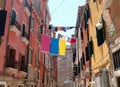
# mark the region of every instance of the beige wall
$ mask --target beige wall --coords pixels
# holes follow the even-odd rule
[[[106,40],[101,46],[98,47],[97,45],[96,30],[95,26],[99,21],[101,17],[101,14],[103,14],[103,2],[99,3],[99,1],[96,1],[94,4],[92,0],[90,0],[89,7],[90,5],[90,16],[91,16],[89,24],[89,37],[92,37],[93,41],[94,54],[91,59],[91,65],[92,73],[96,73],[99,72],[100,69],[109,65],[109,62],[108,63],[107,58],[109,60],[109,53],[107,52],[109,52]]]

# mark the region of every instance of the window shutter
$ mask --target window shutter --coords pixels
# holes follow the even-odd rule
[[[3,10],[0,10],[0,36],[4,36],[5,27],[6,21],[7,11]]]

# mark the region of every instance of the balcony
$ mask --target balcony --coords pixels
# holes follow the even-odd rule
[[[5,70],[6,73],[11,75],[15,75],[17,71],[17,69],[10,67],[6,67]]]
[[[28,2],[28,0],[25,0],[24,9],[28,17],[30,16],[30,6]]]
[[[22,40],[27,46],[29,42],[28,39],[28,35],[25,31],[24,33],[23,31],[21,40]]]
[[[14,31],[18,37],[18,35],[19,35],[21,31],[21,27],[19,23],[14,19],[12,19],[10,29],[10,31]]]
[[[10,75],[15,75],[17,71],[17,69],[15,67],[15,63],[13,62],[7,62],[6,65],[5,72]]]
[[[27,73],[23,71],[19,71],[19,73],[18,71],[19,75],[23,76],[21,77],[26,77],[27,75]]]

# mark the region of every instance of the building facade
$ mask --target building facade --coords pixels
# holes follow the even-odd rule
[[[119,87],[120,85],[120,77],[119,79],[120,74],[118,73],[120,73],[119,66],[120,68],[119,63],[120,65],[119,57],[119,52],[120,54],[119,49],[120,49],[119,44],[119,34],[120,36],[119,29],[119,21],[120,17],[119,16],[119,11],[120,5],[119,7],[120,0],[117,1],[113,0],[107,1],[109,0],[105,0],[103,5],[104,9],[104,16],[106,24],[107,29],[106,30],[108,37],[108,39],[107,39],[110,52],[111,56],[111,71],[112,69],[111,75],[111,79],[110,77],[111,81],[111,85],[115,87]]]
[[[109,78],[111,75],[111,63],[109,47],[107,42],[106,27],[105,23],[105,19],[103,15],[104,13],[104,9],[103,4],[104,6],[104,1],[102,0],[87,0],[86,3],[86,5],[82,7],[79,8],[82,9],[77,20],[80,18],[80,20],[78,24],[78,30],[80,31],[77,31],[78,36],[81,38],[81,41],[79,41],[82,45],[82,51],[81,64],[82,64],[80,68],[81,68],[82,71],[80,72],[81,78],[82,81],[78,83],[83,84],[82,87],[110,87],[110,78]],[[81,56],[80,52],[79,55],[80,56]],[[81,49],[80,46],[79,48]]]
[[[1,0],[3,1],[5,6],[4,6],[7,12],[7,15],[5,29],[4,36],[2,36],[2,40],[3,40],[1,44],[0,51],[1,49],[1,66],[1,79],[2,83],[6,83],[5,85],[11,86],[13,87],[21,85],[22,86],[25,78],[27,77],[27,46],[29,43],[28,37],[29,33],[28,34],[29,29],[28,24],[29,26],[29,16],[28,12],[24,11],[25,7],[27,8],[29,8],[25,6],[25,2],[23,0],[23,2],[12,0],[7,1]],[[19,10],[20,9],[22,10]]]
[[[90,19],[89,17],[90,21],[88,23],[89,37],[89,41],[92,40],[93,42],[93,53],[90,60],[91,60],[91,79],[90,83],[93,87],[97,85],[98,87],[100,86],[105,87],[109,87],[110,85],[109,79],[111,67],[109,66],[111,65],[110,58],[109,48],[107,42],[106,37],[107,39],[106,30],[105,22],[103,14],[104,13],[103,4],[104,3],[103,0],[100,0],[96,1],[98,0],[94,1],[90,0],[87,3],[88,7],[89,5]],[[91,51],[90,47],[89,50]]]
[[[73,59],[71,58],[73,58],[72,54],[73,56],[72,50],[70,46],[67,46],[66,51],[66,55],[64,56],[58,56],[58,60],[57,67],[58,65],[57,70],[57,74],[58,76],[57,81],[58,87],[73,87],[72,80],[73,70],[72,65]]]
[[[0,26],[2,28],[4,28],[1,32],[0,35],[0,79],[0,86],[4,85],[6,87],[25,87],[23,86],[30,87],[47,87],[51,84],[49,83],[50,75],[49,66],[50,66],[49,62],[50,62],[49,58],[50,56],[46,53],[42,53],[40,49],[41,45],[41,35],[44,34],[51,35],[50,31],[48,29],[50,20],[50,16],[49,9],[47,3],[49,1],[45,0],[1,0],[0,3],[0,14],[1,20],[3,20],[2,24]],[[5,26],[6,27],[2,26],[4,21],[6,21]],[[5,16],[6,14],[6,18]]]

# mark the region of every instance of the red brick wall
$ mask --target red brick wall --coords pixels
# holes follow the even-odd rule
[[[8,42],[6,42],[7,38],[8,32],[9,29],[10,30],[10,27],[11,13],[12,8],[11,10],[12,6],[15,11],[16,11],[17,15],[17,19],[20,25],[22,26],[23,21],[26,25],[26,26],[28,30],[28,18],[26,14],[25,13],[23,6],[24,5],[23,2],[21,3],[14,0],[12,3],[12,0],[6,0],[6,3],[7,17],[5,31],[4,36],[1,38],[3,39],[3,43],[1,44],[0,51],[0,71],[3,71],[4,64],[6,52],[6,43],[9,44],[11,45],[9,46],[12,46],[15,50],[16,48],[16,59],[18,62],[19,58],[19,53],[23,53],[21,54],[25,55],[26,46],[25,43],[24,44],[21,40],[21,35],[20,33],[17,37],[15,33],[16,32],[11,31],[9,31]],[[13,3],[13,7],[12,5]]]

